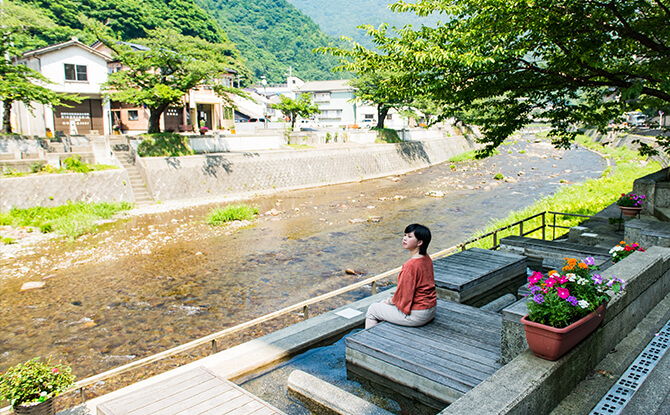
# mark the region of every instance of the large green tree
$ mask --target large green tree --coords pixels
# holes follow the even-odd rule
[[[390,7],[396,12],[416,12],[420,15],[442,14],[443,22],[434,28],[423,27],[416,30],[410,27],[390,30],[386,25],[367,29],[379,51],[371,51],[354,44],[350,50],[330,50],[345,60],[344,67],[359,73],[370,73],[382,69],[398,75],[395,84],[410,94],[426,96],[442,107],[442,117],[460,115],[463,120],[480,124],[486,151],[490,152],[512,133],[537,119],[549,120],[555,145],[569,147],[580,126],[589,125],[604,129],[609,121],[629,110],[643,108],[668,111],[670,104],[670,5],[664,0],[419,0],[413,3],[398,2]]]
[[[250,77],[248,71],[238,60],[237,52],[230,43],[210,43],[199,38],[182,35],[170,29],[149,30],[147,38],[135,40],[133,44],[118,42],[104,35],[98,25],[98,32],[101,40],[112,49],[116,57],[127,69],[116,72],[110,75],[105,87],[108,94],[112,99],[133,104],[146,106],[150,112],[148,133],[160,132],[160,117],[169,106],[180,103],[184,95],[190,90],[203,83],[210,82],[215,83],[229,68],[235,70],[245,78]],[[214,89],[224,96],[233,89],[218,87]]]
[[[383,70],[379,70],[374,72],[366,72],[359,74],[359,77],[350,81],[350,83],[355,89],[354,93],[358,100],[365,102],[371,102],[377,105],[377,128],[383,129],[388,112],[392,109],[399,111],[411,105],[413,98],[413,94],[407,94],[408,91],[402,88],[398,88],[395,82],[396,77],[395,74]]]
[[[280,110],[284,115],[290,117],[290,130],[293,131],[297,117],[308,117],[313,114],[320,113],[318,106],[312,102],[310,94],[305,93],[301,95],[295,100],[285,96],[280,96],[281,103],[276,104],[272,104],[272,108]]]
[[[45,86],[50,82],[43,75],[25,65],[15,64],[12,60],[13,56],[20,54],[21,50],[16,45],[15,41],[26,35],[27,31],[39,28],[47,29],[54,26],[53,22],[42,14],[40,10],[27,6],[17,4],[10,0],[6,0],[0,4],[0,37],[2,41],[0,45],[0,99],[3,105],[2,124],[2,132],[11,134],[10,114],[14,102],[23,102],[30,111],[34,103],[54,105],[60,105],[62,100],[68,99],[77,101],[77,98],[55,92]]]

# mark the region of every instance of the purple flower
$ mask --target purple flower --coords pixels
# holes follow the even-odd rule
[[[534,295],[533,299],[536,303],[541,304],[544,302],[544,298],[543,295],[539,294],[535,294],[537,295]]]
[[[595,284],[602,284],[603,280],[601,275],[597,274],[594,274],[591,279],[592,279]]]
[[[616,277],[611,277],[613,278],[609,280],[606,285],[609,287],[612,287],[615,283],[619,283],[621,287],[621,290],[625,289],[625,281],[622,280]]]
[[[530,288],[530,292],[533,294],[536,294],[537,292],[541,290],[542,289],[538,286],[533,286]]]
[[[570,296],[565,300],[568,302],[572,305],[575,306],[577,306],[578,302],[577,298],[574,296]]]
[[[583,261],[586,265],[590,266],[595,265],[595,259],[592,257],[588,257],[583,260]]]

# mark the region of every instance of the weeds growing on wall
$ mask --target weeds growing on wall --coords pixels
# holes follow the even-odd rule
[[[471,150],[451,157],[448,161],[452,163],[455,163],[474,160],[479,159],[479,153],[475,150]],[[498,149],[496,149],[489,155],[492,156],[499,154]]]
[[[94,171],[100,171],[114,169],[118,169],[118,166],[100,164],[92,165],[82,161],[81,160],[81,155],[76,154],[63,160],[61,168],[55,168],[41,160],[32,164],[30,173],[24,172],[19,172],[14,169],[9,168],[3,169],[3,175],[6,177],[21,177],[30,174],[51,174],[74,173],[88,173]]]
[[[216,226],[224,224],[224,223],[236,220],[252,220],[258,213],[258,208],[243,204],[239,204],[237,205],[231,205],[221,208],[211,209],[207,216],[206,222],[211,225]]]
[[[188,138],[174,133],[158,133],[156,134],[144,134],[140,136],[144,139],[143,140],[138,147],[138,154],[142,157],[176,157],[189,155],[193,155],[194,151],[189,146]]]
[[[473,236],[476,237],[544,211],[549,211],[588,215],[593,215],[615,202],[621,194],[632,190],[634,180],[657,171],[662,167],[656,162],[648,162],[635,151],[622,147],[617,149],[602,146],[589,140],[588,137],[582,136],[577,140],[580,144],[595,149],[605,156],[613,158],[616,162],[616,167],[607,169],[600,178],[588,180],[584,182],[562,187],[554,194],[543,198],[526,208],[509,214],[506,218],[492,223],[483,230]],[[579,225],[585,218],[556,215],[556,225],[570,227]],[[492,237],[488,237],[469,246],[488,248],[492,246]],[[525,229],[532,229],[542,225],[539,217],[523,224]],[[500,232],[498,238],[519,234],[519,229],[516,225],[513,229]],[[557,228],[556,237],[566,233],[567,229]],[[541,232],[537,231],[527,237],[541,238]],[[547,228],[547,238],[551,238],[553,232],[552,228]],[[546,221],[553,221],[553,215],[548,215]]]
[[[0,214],[0,225],[38,227],[42,233],[55,232],[75,238],[85,233],[92,232],[95,228],[95,221],[109,218],[118,212],[131,209],[134,204],[127,202],[105,202],[99,203],[71,202],[57,207],[34,207],[26,209],[19,209],[15,208],[7,212]]]

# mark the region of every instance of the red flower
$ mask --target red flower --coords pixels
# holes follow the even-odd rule
[[[59,368],[55,367],[53,368],[52,369],[52,373],[57,374],[59,373]]]

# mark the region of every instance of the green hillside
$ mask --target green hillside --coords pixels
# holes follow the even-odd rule
[[[270,82],[282,82],[285,78],[284,74],[288,72],[289,65],[293,67],[293,74],[306,80],[337,79],[340,75],[334,75],[329,70],[337,65],[337,60],[330,56],[313,54],[312,49],[322,46],[333,46],[337,44],[336,40],[322,32],[312,20],[284,0],[194,0],[197,4],[212,15],[226,32],[246,59],[246,64],[256,77],[266,76]]]
[[[336,77],[329,70],[337,64],[337,60],[330,56],[312,54],[315,47],[335,45],[337,41],[320,31],[319,27],[310,19],[284,0],[145,0],[138,2],[134,0],[108,0],[104,1],[78,0],[14,0],[18,3],[25,3],[37,6],[58,25],[54,28],[42,29],[19,38],[20,46],[24,51],[64,41],[76,36],[85,43],[92,44],[96,39],[86,32],[80,18],[84,16],[106,23],[122,40],[128,41],[146,36],[146,30],[158,28],[172,28],[185,35],[199,37],[213,43],[225,44],[252,73],[256,81],[262,76],[266,76],[269,82],[282,82],[290,65],[293,69],[293,74],[307,80],[332,79]]]
[[[387,6],[395,1],[385,0],[287,0],[317,23],[323,32],[336,37],[344,36],[353,38],[357,42],[369,48],[374,48],[372,43],[363,30],[355,28],[363,24],[371,24],[376,27],[383,22],[399,28],[409,23],[416,27],[423,25],[432,26],[440,19],[444,20],[444,16],[434,15],[426,17],[419,17],[411,13],[394,13]]]

